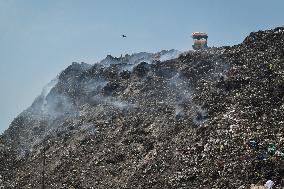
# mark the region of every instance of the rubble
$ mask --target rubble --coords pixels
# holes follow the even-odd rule
[[[168,59],[164,52],[159,54],[160,60],[152,54],[129,55],[119,58],[109,56],[100,63],[93,65],[74,63],[64,70],[49,93],[36,99],[32,106],[18,116],[0,138],[0,187],[9,188],[42,188],[43,153],[45,156],[45,188],[119,188],[123,189],[138,188],[172,188],[179,189],[192,188],[279,188],[284,187],[284,135],[284,27],[279,27],[272,30],[253,32],[241,44],[230,47],[209,48],[201,51],[190,51],[172,59]]]

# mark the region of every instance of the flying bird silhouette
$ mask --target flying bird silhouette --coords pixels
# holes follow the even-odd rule
[[[127,36],[123,34],[122,37],[124,38],[128,37]]]

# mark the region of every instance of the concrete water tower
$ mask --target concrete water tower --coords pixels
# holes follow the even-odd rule
[[[207,41],[208,37],[207,33],[203,32],[193,32],[192,35],[193,40],[193,44],[192,46],[194,50],[204,49],[208,47],[207,45]]]

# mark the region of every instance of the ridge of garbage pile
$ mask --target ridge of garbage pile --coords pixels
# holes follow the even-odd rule
[[[38,98],[32,106],[18,116],[0,138],[0,188],[40,188],[42,184],[43,161],[45,158],[45,187],[50,188],[212,188],[254,188],[258,187],[275,188],[284,187],[284,36],[284,27],[279,27],[271,30],[252,32],[241,44],[230,47],[211,48],[201,51],[191,51],[181,54],[178,58],[165,61],[142,62],[132,67],[123,62],[106,66],[98,64],[91,65],[74,63],[61,73],[56,84],[45,97]]]

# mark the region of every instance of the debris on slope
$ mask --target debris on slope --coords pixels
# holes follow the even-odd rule
[[[11,188],[40,188],[42,180],[43,160],[43,150],[45,154],[45,187],[50,188],[198,188],[245,188],[265,186],[269,188],[280,188],[284,186],[284,138],[283,134],[284,112],[284,27],[276,29],[251,33],[240,45],[229,47],[211,48],[201,51],[191,51],[176,58],[162,61],[163,52],[159,57],[147,54],[147,58],[151,57],[151,62],[147,61],[143,53],[136,58],[130,55],[120,58],[108,57],[99,64],[90,65],[74,63],[60,74],[57,83],[46,97],[49,111],[61,112],[54,115],[37,113],[37,101],[14,120],[9,128],[0,138],[0,187]]]

